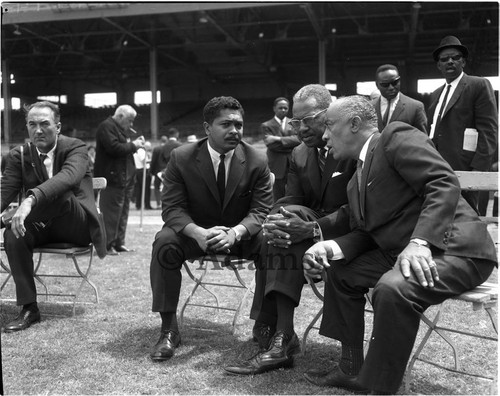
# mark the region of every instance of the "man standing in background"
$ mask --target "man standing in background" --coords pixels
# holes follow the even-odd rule
[[[454,35],[443,38],[439,46],[433,53],[433,57],[437,64],[438,69],[447,83],[432,93],[428,113],[428,117],[430,124],[430,137],[441,155],[451,166],[453,170],[468,171],[489,171],[494,160],[494,156],[497,147],[498,119],[497,107],[493,89],[490,82],[485,78],[467,75],[463,71],[469,51]],[[478,192],[462,191],[462,195],[474,209],[478,211]]]
[[[162,153],[163,146],[167,141],[167,135],[161,135],[160,145],[153,148],[151,161],[150,168],[151,177],[155,178],[154,179],[154,195],[157,208],[160,208],[160,200],[161,182],[161,178],[157,174],[165,169],[166,165],[163,160]]]
[[[287,177],[290,161],[290,155],[294,147],[299,145],[300,141],[288,123],[290,120],[287,116],[289,109],[289,100],[283,97],[280,97],[274,100],[273,110],[276,115],[271,119],[261,124],[261,132],[264,137],[264,142],[267,147],[267,154],[270,171],[274,174],[275,178],[273,189],[274,202],[284,196]]]
[[[115,114],[102,122],[98,127],[96,135],[96,157],[94,169],[94,177],[105,177],[107,181],[107,187],[101,193],[100,208],[103,214],[105,224],[107,240],[107,254],[116,255],[120,252],[130,251],[125,245],[125,236],[129,210],[130,200],[134,190],[135,176],[135,165],[133,155],[139,147],[143,147],[145,142],[144,137],[141,136],[132,141],[129,132],[136,133],[131,129],[137,113],[130,105],[121,105],[116,109]]]

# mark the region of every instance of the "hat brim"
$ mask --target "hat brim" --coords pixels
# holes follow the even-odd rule
[[[455,48],[461,51],[463,55],[464,58],[468,58],[468,50],[466,46],[455,44],[452,44],[448,45],[444,45],[434,50],[433,55],[434,60],[437,62],[439,57],[439,53],[443,50],[447,48]]]

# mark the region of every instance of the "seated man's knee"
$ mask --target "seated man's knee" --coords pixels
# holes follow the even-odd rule
[[[373,298],[379,300],[384,299],[388,299],[392,301],[399,296],[400,297],[404,297],[411,287],[410,283],[402,275],[399,269],[393,269],[382,275],[382,276],[374,287],[373,290]]]
[[[173,270],[180,269],[185,258],[184,250],[182,248],[176,233],[172,229],[165,227],[159,232],[158,232],[153,243],[152,256],[152,265],[158,265],[167,270]]]

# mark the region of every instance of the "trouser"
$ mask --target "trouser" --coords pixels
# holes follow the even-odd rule
[[[434,256],[440,279],[432,288],[422,287],[413,274],[407,279],[403,277],[399,268],[393,268],[396,258],[380,250],[373,250],[362,255],[347,264],[342,259],[335,263],[327,270],[323,319],[320,328],[320,334],[338,340],[344,345],[363,348],[365,295],[369,288],[373,288],[373,300],[374,316],[371,340],[367,354],[359,375],[359,383],[365,388],[395,394],[400,386],[417,335],[421,315],[429,306],[438,304],[451,297],[472,289],[486,280],[496,264],[490,261],[439,254]]]
[[[126,231],[129,213],[130,200],[134,190],[135,177],[133,177],[127,181],[125,187],[120,187],[109,185],[101,192],[100,204],[100,208],[103,215],[106,233],[107,243],[107,247],[108,249],[113,246],[119,246],[125,244]]]
[[[273,185],[273,196],[274,202],[281,198],[285,195],[286,183],[286,174],[284,178],[276,178]]]
[[[182,264],[185,260],[199,257],[205,254],[194,239],[185,236],[177,233],[171,228],[165,226],[157,233],[153,243],[151,264],[150,267],[150,278],[153,298],[152,307],[152,312],[176,312],[178,304],[182,278],[181,270]],[[260,267],[258,254],[261,241],[261,233],[258,233],[249,240],[243,240],[233,246],[231,250],[230,254],[241,258],[253,260],[256,267]]]
[[[143,185],[144,173],[143,169],[136,169],[136,178],[134,196],[135,194],[135,205],[137,209],[140,209],[142,205],[142,195]],[[144,206],[147,210],[151,208],[150,197],[151,175],[147,170],[146,176],[144,194]]]
[[[255,292],[250,315],[250,318],[255,320],[259,319],[269,324],[275,324],[277,316],[277,307],[274,299],[268,298],[272,292],[278,292],[283,294],[290,298],[295,302],[295,306],[299,306],[303,286],[306,281],[303,272],[302,258],[306,250],[314,244],[313,239],[307,239],[291,245],[288,249],[278,248],[267,244],[268,239],[264,235],[260,253],[262,266],[262,270],[257,273]],[[302,220],[309,221],[315,221],[324,215],[304,206],[294,205],[284,207],[289,211],[298,215]],[[276,212],[280,208],[274,208],[272,213]]]
[[[36,302],[37,297],[34,274],[33,251],[36,247],[50,243],[69,243],[81,246],[86,246],[91,242],[87,214],[72,192],[69,192],[47,205],[39,205],[35,206],[25,220],[26,233],[24,237],[16,238],[10,228],[6,229],[4,233],[4,246],[16,287],[17,306]]]

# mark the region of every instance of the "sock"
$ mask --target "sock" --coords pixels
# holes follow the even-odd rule
[[[23,310],[28,310],[32,312],[38,312],[39,310],[37,304],[37,302],[32,302],[34,303],[31,303],[23,305]]]
[[[161,320],[162,318],[162,323],[161,330],[164,331],[171,330],[176,332],[179,333],[179,331],[176,313],[174,312],[160,312]]]
[[[290,338],[294,333],[294,317],[295,303],[292,299],[285,295],[281,293],[275,293],[276,303],[277,301],[277,307],[278,317],[276,326],[277,330],[281,330],[285,332]]]
[[[362,347],[356,347],[348,346],[342,343],[341,357],[339,365],[340,368],[345,374],[353,376],[358,374],[360,370],[364,360],[363,349]]]

